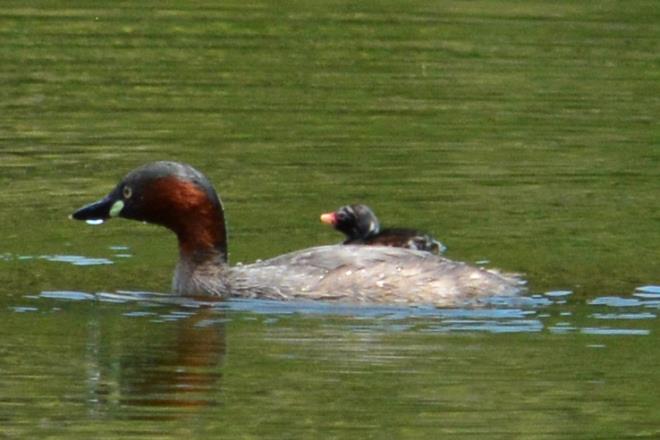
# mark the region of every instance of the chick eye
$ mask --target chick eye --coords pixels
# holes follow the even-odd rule
[[[122,193],[124,198],[127,199],[129,199],[132,195],[132,191],[131,187],[127,186],[126,185],[123,189]]]

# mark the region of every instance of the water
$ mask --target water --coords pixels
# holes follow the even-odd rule
[[[485,309],[451,309],[341,306],[315,303],[287,303],[251,300],[205,303],[144,292],[90,293],[54,291],[8,298],[7,327],[13,330],[4,337],[3,375],[3,433],[20,437],[86,435],[146,436],[215,435],[267,437],[347,437],[391,432],[393,436],[418,437],[442,434],[500,438],[516,436],[574,438],[584,436],[620,438],[631,433],[650,438],[658,431],[656,353],[660,298],[636,298],[635,306],[626,298],[597,298],[590,304],[575,304],[548,294],[507,302]]]
[[[0,15],[0,299],[0,435],[5,437],[264,438],[654,438],[660,435],[658,320],[660,152],[658,148],[660,14],[655,1],[581,3],[513,2],[285,2],[78,2],[5,0]],[[341,236],[318,223],[318,215],[350,202],[371,204],[385,226],[410,226],[430,231],[448,247],[448,257],[526,273],[531,293],[522,299],[496,299],[482,309],[362,307],[258,301],[199,302],[167,296],[176,250],[173,238],[163,228],[115,219],[94,227],[66,218],[77,208],[106,194],[126,172],[145,162],[158,159],[185,160],[206,173],[223,198],[229,223],[231,261],[247,262],[315,244],[338,242]]]

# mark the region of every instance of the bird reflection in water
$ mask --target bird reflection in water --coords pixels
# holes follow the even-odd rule
[[[112,354],[105,367],[100,370],[92,392],[96,408],[102,411],[118,407],[126,410],[125,418],[154,420],[177,418],[204,408],[215,406],[221,378],[221,366],[226,349],[224,326],[217,311],[206,308],[197,311],[193,314],[182,314],[173,322],[163,322],[141,327],[142,331],[132,335],[128,344],[118,347],[119,353]],[[158,333],[156,338],[153,331],[154,326],[166,327],[167,331]]]

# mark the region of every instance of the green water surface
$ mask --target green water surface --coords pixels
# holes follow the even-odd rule
[[[660,10],[656,1],[322,1],[3,1],[0,10],[0,428],[0,437],[293,438],[654,438],[660,435],[658,300],[652,288],[639,296],[639,287],[660,284]],[[531,304],[507,304],[488,313],[439,311],[418,312],[274,306],[260,302],[209,307],[134,297],[136,291],[167,292],[177,251],[174,238],[165,229],[121,220],[94,227],[66,219],[73,210],[106,194],[125,173],[148,160],[184,160],[206,173],[223,199],[229,223],[231,260],[247,262],[318,244],[340,242],[341,236],[318,223],[319,214],[349,202],[370,204],[385,225],[415,227],[433,232],[448,248],[447,257],[524,273],[529,282]],[[102,296],[127,291],[130,299]]]

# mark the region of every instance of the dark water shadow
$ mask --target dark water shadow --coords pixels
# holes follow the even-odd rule
[[[188,311],[174,310],[154,320],[153,315],[143,312],[137,313],[127,312],[126,317],[141,319],[142,325],[130,325],[130,331],[134,333],[124,341],[92,332],[88,345],[91,361],[87,379],[89,390],[90,409],[97,416],[113,415],[118,418],[150,420],[166,420],[184,417],[218,405],[217,395],[221,389],[223,360],[226,352],[225,328],[215,311],[209,308]]]

